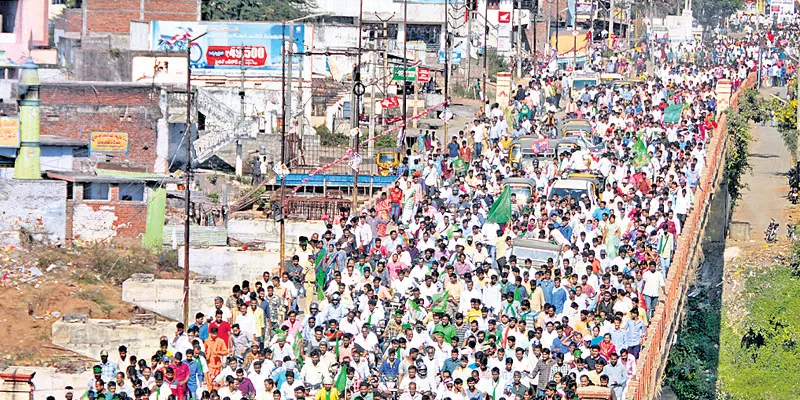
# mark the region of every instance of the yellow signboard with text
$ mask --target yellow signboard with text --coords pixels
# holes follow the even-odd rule
[[[129,137],[127,132],[92,132],[90,142],[90,152],[128,152],[129,142]]]
[[[20,121],[18,117],[14,116],[0,116],[0,148],[20,148]]]

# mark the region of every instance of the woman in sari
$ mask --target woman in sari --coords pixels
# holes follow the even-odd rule
[[[604,235],[606,242],[606,248],[609,258],[613,259],[617,256],[618,252],[620,236],[620,224],[616,220],[616,216],[612,214],[608,216],[608,221],[605,226]]]
[[[403,192],[403,207],[402,216],[401,220],[404,225],[408,225],[412,217],[412,215],[416,202],[415,198],[416,194],[414,187],[410,181],[406,183],[406,188]]]
[[[382,192],[378,200],[375,205],[375,209],[377,213],[378,218],[384,221],[390,221],[389,217],[389,213],[391,210],[391,205],[385,192]],[[378,237],[381,238],[386,235],[386,231],[387,225],[384,223],[379,223],[377,226]]]

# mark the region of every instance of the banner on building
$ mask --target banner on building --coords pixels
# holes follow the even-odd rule
[[[306,27],[301,24],[292,26],[273,23],[218,22],[202,21],[195,22],[181,21],[152,21],[150,28],[150,49],[154,51],[179,52],[186,54],[188,47],[191,68],[195,74],[221,75],[234,70],[239,71],[244,67],[248,74],[263,76],[280,76],[284,62],[281,56],[283,37],[292,42],[290,50],[294,53],[306,52]],[[303,56],[295,56],[292,63],[294,69],[299,71]],[[190,43],[191,38],[199,38]]]
[[[121,152],[128,153],[129,141],[128,133],[124,132],[92,132],[91,134],[89,152],[101,152],[105,153],[110,152]]]
[[[132,67],[131,72],[132,82],[173,84],[185,84],[187,79],[187,75],[188,66],[185,57],[134,57],[132,61]]]
[[[19,117],[13,116],[0,116],[0,148],[20,148],[20,124]]]

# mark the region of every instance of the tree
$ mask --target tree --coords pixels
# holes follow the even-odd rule
[[[316,8],[316,3],[312,0],[202,0],[202,4],[201,15],[203,20],[224,20],[247,21],[275,21],[288,20],[302,17],[307,15]]]
[[[698,0],[693,3],[694,17],[697,21],[707,29],[715,26],[725,18],[731,15],[744,6],[744,0]]]
[[[792,157],[792,163],[796,165],[798,148],[800,144],[800,134],[797,123],[797,109],[798,101],[795,95],[794,99],[788,102],[781,102],[777,100],[773,100],[773,109],[776,127],[781,134],[783,140]],[[788,89],[793,93],[797,93],[797,81]]]

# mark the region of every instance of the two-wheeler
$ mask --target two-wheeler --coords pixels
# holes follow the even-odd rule
[[[768,243],[772,243],[776,241],[777,235],[777,231],[779,227],[779,223],[778,223],[773,219],[772,218],[768,226],[765,231],[765,241]]]

